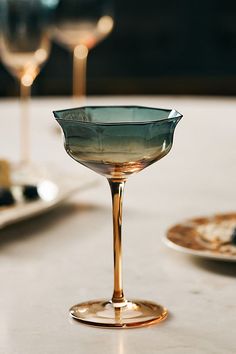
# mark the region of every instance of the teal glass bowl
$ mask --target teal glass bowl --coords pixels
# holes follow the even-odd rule
[[[160,159],[168,153],[172,147],[174,131],[177,124],[182,117],[180,113],[175,110],[143,107],[139,106],[91,106],[57,111],[54,112],[55,118],[60,125],[64,133],[65,141],[65,148],[68,154],[75,160],[102,175],[110,179],[115,179],[124,180],[131,174],[139,171]]]

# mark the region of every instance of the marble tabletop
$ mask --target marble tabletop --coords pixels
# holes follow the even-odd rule
[[[104,178],[98,177],[98,184],[92,188],[79,192],[58,208],[48,213],[0,230],[0,354],[7,354],[204,354],[233,354],[236,350],[235,338],[236,318],[236,264],[199,259],[168,249],[161,240],[168,227],[186,218],[236,210],[235,194],[236,166],[236,99],[216,97],[159,97],[95,97],[87,99],[89,104],[134,104],[176,108],[185,116],[176,129],[174,145],[169,155],[140,173],[131,177],[127,183],[124,203],[123,234],[124,288],[127,297],[142,298],[156,301],[167,307],[170,313],[169,318],[160,324],[140,329],[124,330],[112,330],[87,327],[69,318],[68,309],[76,303],[86,300],[111,296],[113,279],[111,199],[108,184]],[[38,163],[53,163],[73,176],[92,172],[77,164],[66,155],[51,110],[78,105],[69,98],[32,99],[30,103],[32,160]],[[18,149],[19,102],[10,100],[0,100],[0,157],[18,161]]]

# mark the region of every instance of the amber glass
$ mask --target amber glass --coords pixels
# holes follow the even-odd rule
[[[160,305],[149,301],[139,300],[127,300],[124,295],[122,283],[122,255],[121,238],[122,216],[122,205],[124,186],[128,176],[141,170],[165,156],[171,149],[173,141],[174,130],[182,115],[174,110],[130,106],[126,107],[117,106],[113,107],[85,107],[53,112],[63,131],[66,151],[73,159],[107,178],[111,189],[113,212],[114,271],[114,287],[111,299],[96,300],[90,301],[73,306],[70,311],[72,317],[84,323],[96,326],[121,328],[138,327],[156,323],[167,317],[167,310]]]
[[[34,81],[40,72],[42,67],[48,58],[50,50],[50,43],[47,34],[47,30],[50,8],[47,3],[47,0],[43,1],[39,0],[2,0],[0,3],[0,26],[1,30],[0,41],[0,53],[2,62],[7,69],[17,80],[20,86],[20,101],[21,105],[20,124],[20,158],[23,163],[29,162],[30,156],[30,152],[29,115],[28,102],[31,95],[31,88]]]
[[[114,24],[112,7],[113,0],[59,0],[55,16],[54,37],[58,43],[68,49],[73,55],[73,97],[83,99],[86,94],[86,82],[87,60],[89,52],[99,43],[105,39],[111,32]]]

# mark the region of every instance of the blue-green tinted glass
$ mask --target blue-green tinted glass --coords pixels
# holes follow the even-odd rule
[[[169,152],[172,146],[174,130],[182,115],[174,110],[155,109],[142,107],[119,107],[87,107],[53,112],[64,133],[65,139],[65,148],[69,155],[77,161],[99,173],[109,178],[122,179],[133,173],[141,170],[161,158]]]
[[[127,107],[110,106],[104,107],[86,107],[70,109],[66,110],[56,111],[55,114],[56,119],[70,120],[88,122],[109,124],[120,123],[122,122],[127,123],[143,123],[147,122],[164,120],[170,118],[181,118],[181,114],[174,110],[158,109],[152,108],[127,106]]]

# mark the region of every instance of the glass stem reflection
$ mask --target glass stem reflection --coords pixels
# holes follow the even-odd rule
[[[76,98],[81,98],[85,97],[86,93],[86,69],[87,65],[88,49],[84,44],[80,44],[75,47],[73,54],[73,97]]]
[[[112,302],[115,306],[120,307],[126,305],[126,301],[124,296],[122,284],[122,251],[121,238],[122,216],[122,209],[123,193],[124,189],[125,181],[115,181],[108,179],[111,190],[112,197],[113,217],[113,233],[114,255],[114,290],[112,298]]]
[[[23,79],[20,82],[20,104],[21,108],[20,127],[20,158],[22,163],[26,163],[29,162],[30,141],[29,132],[29,106],[28,104],[31,92],[31,85],[25,84]]]

